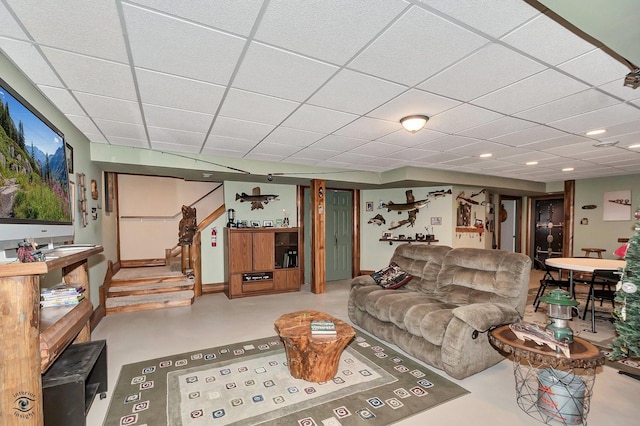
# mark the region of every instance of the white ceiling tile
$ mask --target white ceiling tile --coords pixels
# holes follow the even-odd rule
[[[388,29],[349,64],[351,68],[414,87],[417,84],[482,46],[488,40],[463,28],[446,21],[418,7],[413,7]],[[382,62],[379,58],[386,58]]]
[[[311,146],[313,147],[307,147],[301,150],[294,154],[288,158],[295,159],[311,159],[320,161],[321,160],[325,160],[334,157],[336,154],[336,152],[331,150],[321,149]]]
[[[262,143],[268,143],[288,145],[294,147],[305,147],[315,142],[326,135],[322,133],[311,132],[290,128],[282,127],[278,127],[264,139]]]
[[[390,170],[394,169],[403,165],[404,164],[400,160],[396,160],[384,158],[377,157],[363,164],[366,166],[375,166],[379,167],[383,171]]]
[[[54,46],[60,49],[115,61],[124,62],[128,60],[123,34],[120,25],[116,2],[88,2],[81,0],[66,0],[63,6],[57,2],[28,1],[20,0],[7,0],[13,10],[17,13],[35,41],[45,45]]]
[[[556,65],[587,52],[595,48],[592,44],[584,40],[543,13],[523,26],[519,28],[502,38],[503,41],[551,65]]]
[[[256,34],[256,39],[306,55],[342,65],[355,54],[402,11],[407,6],[406,2],[397,0],[353,0],[346,2],[339,0],[327,0],[320,2],[305,2],[303,8],[299,2],[284,1],[270,2]]]
[[[103,144],[108,143],[107,139],[101,134],[98,133],[84,132],[83,133],[88,139],[91,143],[101,143]]]
[[[27,35],[6,8],[4,3],[0,3],[0,36],[5,36],[13,38],[24,40],[29,40]]]
[[[341,71],[307,101],[311,104],[341,111],[362,115],[378,107],[379,105],[388,101],[407,89],[402,86],[388,82],[346,69]]]
[[[575,135],[567,135],[552,129],[540,126],[543,128],[537,130],[531,135],[513,135],[515,140],[522,139],[526,141],[526,143],[518,145],[522,148],[539,151],[554,147],[561,145],[573,144],[575,143],[592,141],[591,139]],[[548,129],[552,132],[551,134],[557,135],[548,139]],[[499,140],[501,143],[505,143],[505,140]]]
[[[420,2],[431,7],[435,8],[443,13],[494,37],[498,37],[515,28],[538,14],[538,10],[532,7],[525,2],[506,0],[491,0],[491,7],[487,7],[486,2],[469,2],[467,1],[459,2],[448,0],[420,0]]]
[[[142,117],[138,103],[136,102],[80,92],[73,93],[88,115],[94,118],[137,124],[143,125]]]
[[[135,66],[224,85],[228,83],[245,43],[244,39],[162,15],[125,4],[123,6],[130,40],[133,60]]]
[[[49,65],[32,43],[0,38],[0,48],[12,59],[16,66],[24,70],[29,70],[27,75],[34,83],[51,86],[62,87],[62,84]]]
[[[77,115],[67,114],[67,118],[82,132],[84,133],[97,134],[101,133],[93,121],[88,116],[84,115]]]
[[[246,0],[219,0],[215,1],[207,0],[189,0],[188,5],[172,0],[135,0],[135,3],[184,18],[188,20],[234,33],[244,36],[248,36],[262,5],[262,1]]]
[[[154,141],[153,139],[151,142],[151,148],[158,151],[175,152],[191,153],[196,154],[200,152],[200,146],[196,145],[176,144]]]
[[[366,117],[362,117],[335,132],[335,135],[358,138],[375,140],[398,130],[399,123],[382,120]]]
[[[343,162],[351,164],[362,164],[375,159],[375,156],[355,153],[356,152],[344,152],[339,154],[330,156],[332,161]]]
[[[488,139],[497,137],[535,126],[536,124],[528,121],[510,117],[503,117],[463,131],[457,132],[461,135],[481,139]]]
[[[418,149],[410,148],[408,149],[404,149],[393,152],[388,153],[387,156],[389,158],[405,160],[414,161],[419,161],[423,158],[433,155],[438,154],[430,150]]]
[[[140,69],[136,69],[136,76],[141,100],[145,103],[173,108],[213,114],[217,111],[225,91],[225,87],[223,86],[152,71]]]
[[[289,156],[299,151],[302,148],[299,146],[275,143],[262,142],[253,149],[250,153],[261,154],[276,155],[284,158]]]
[[[477,140],[472,138],[458,136],[452,135],[448,135],[441,138],[418,145],[417,148],[443,152],[444,151],[449,151],[453,149],[472,144],[477,142]]]
[[[459,105],[462,103],[441,96],[414,89],[410,89],[367,114],[368,116],[398,123],[401,118],[411,115],[425,115],[430,117]]]
[[[510,148],[503,145],[498,144],[485,141],[480,141],[476,139],[471,139],[471,143],[463,146],[450,149],[447,149],[447,152],[456,153],[462,155],[473,156],[478,157],[483,154],[492,154],[492,158],[500,151]]]
[[[471,100],[544,70],[544,66],[518,53],[498,44],[492,44],[483,48],[461,61],[430,78],[417,87],[421,89],[465,101]]]
[[[536,126],[502,136],[491,138],[491,141],[512,146],[521,146],[553,138],[558,138],[565,135],[564,133],[558,130],[545,126]]]
[[[480,106],[507,114],[511,114],[556,100],[577,92],[585,90],[588,86],[562,74],[556,71],[549,69],[489,94],[474,100],[473,103]]]
[[[611,137],[603,140],[605,142],[612,141],[616,141],[618,142],[617,146],[621,147],[625,147],[631,145],[640,144],[640,132],[633,132],[635,133],[630,133]],[[640,127],[640,121],[635,123]]]
[[[389,153],[397,152],[400,148],[396,146],[383,143],[379,142],[370,142],[359,146],[349,151],[357,154],[372,155],[377,157],[381,157],[385,158]]]
[[[111,136],[107,139],[109,140],[109,144],[122,146],[129,147],[149,149],[150,145],[146,139],[142,139],[130,138],[118,136]]]
[[[626,72],[625,75],[619,77],[618,81],[614,81],[599,86],[598,89],[603,91],[623,100],[632,100],[640,98],[640,90],[634,89],[630,87],[623,85],[624,77],[626,76]]]
[[[264,93],[269,95],[292,100],[301,101],[305,100],[323,84],[337,71],[338,67],[307,58],[278,49],[253,42],[250,46],[234,79],[233,86],[237,88]]]
[[[228,117],[218,116],[215,122],[211,132],[212,135],[255,141],[261,140],[273,130],[275,126],[266,124],[247,121],[230,118]]]
[[[615,125],[632,121],[640,120],[640,109],[623,104],[620,104],[585,113],[569,118],[557,121],[550,122],[549,125],[571,133],[584,134],[590,130],[604,128]]]
[[[228,149],[214,148],[205,148],[201,152],[201,154],[207,155],[224,157],[231,158],[243,158],[247,151],[240,151]]]
[[[203,152],[209,151],[213,149],[220,149],[241,152],[246,153],[256,146],[256,141],[223,136],[215,135],[211,135],[207,138]]]
[[[284,126],[323,133],[331,133],[358,118],[358,116],[353,114],[343,112],[306,104],[303,104],[281,124]]]
[[[395,132],[383,137],[378,140],[381,142],[406,147],[414,147],[427,142],[446,136],[446,134],[444,133],[433,131],[425,128],[415,133],[411,133],[403,129],[400,129]]]
[[[618,81],[623,78],[629,71],[628,67],[600,49],[596,49],[562,64],[558,68],[592,85],[597,86],[613,81]]]
[[[620,102],[613,97],[594,89],[589,89],[546,104],[517,113],[516,116],[540,123],[547,123],[580,114],[585,112],[610,106]]]
[[[605,134],[594,137],[603,140],[608,140],[632,133],[640,132],[640,120],[637,120],[606,127],[607,132]]]
[[[183,145],[194,146],[200,149],[205,139],[205,134],[197,132],[190,132],[182,130],[167,128],[148,126],[150,143],[167,143],[175,145]]]
[[[299,106],[299,103],[277,98],[244,91],[231,88],[220,111],[220,115],[227,117],[268,124],[279,124]]]
[[[112,137],[116,137],[140,140],[146,140],[147,137],[144,126],[137,124],[125,123],[102,119],[98,119],[94,119],[96,124],[109,141],[112,142]]]
[[[42,86],[38,86],[45,96],[51,100],[64,114],[81,115],[86,115],[86,112],[81,107],[68,90],[56,87]]]
[[[351,150],[360,146],[368,142],[367,140],[334,135],[329,135],[324,138],[314,143],[311,147],[315,149],[332,150],[336,152],[342,152]]]
[[[480,125],[490,121],[504,117],[501,114],[469,104],[463,104],[439,114],[431,118],[427,124],[429,128],[440,132],[449,133],[453,133]]]
[[[43,52],[55,68],[66,86],[73,91],[84,92],[128,100],[137,100],[136,93],[130,67],[122,64],[43,47]]]
[[[195,112],[144,104],[143,106],[146,124],[150,126],[166,128],[172,128],[178,130],[202,133],[207,133],[211,125],[213,119],[213,115]]]

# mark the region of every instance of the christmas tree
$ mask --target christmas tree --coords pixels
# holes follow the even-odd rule
[[[637,220],[634,233],[630,239],[625,256],[626,264],[622,274],[621,279],[616,288],[616,305],[614,313],[616,319],[615,324],[617,335],[613,342],[613,350],[610,357],[613,361],[629,357],[640,358],[640,293],[638,289],[640,285],[640,210],[637,210],[634,216]]]

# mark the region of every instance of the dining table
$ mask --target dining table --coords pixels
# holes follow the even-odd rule
[[[548,266],[569,271],[570,293],[573,297],[574,293],[574,271],[592,273],[596,270],[606,270],[617,271],[622,269],[626,266],[626,262],[623,260],[580,257],[570,257],[566,258],[559,257],[555,258],[548,258],[544,261]]]

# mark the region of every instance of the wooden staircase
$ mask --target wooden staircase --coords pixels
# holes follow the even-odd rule
[[[151,266],[135,266],[123,267],[111,265],[112,275],[110,283],[104,295],[104,304],[107,314],[181,306],[187,306],[192,304],[195,298],[194,289],[194,282],[181,272],[175,271],[170,266],[155,264]]]

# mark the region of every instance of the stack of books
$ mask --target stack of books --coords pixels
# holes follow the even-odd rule
[[[84,299],[84,294],[85,289],[81,286],[78,286],[61,284],[53,287],[41,290],[40,305],[42,308],[77,305],[80,301]]]
[[[311,335],[335,335],[337,334],[334,322],[330,320],[312,320],[310,324],[311,330]]]

